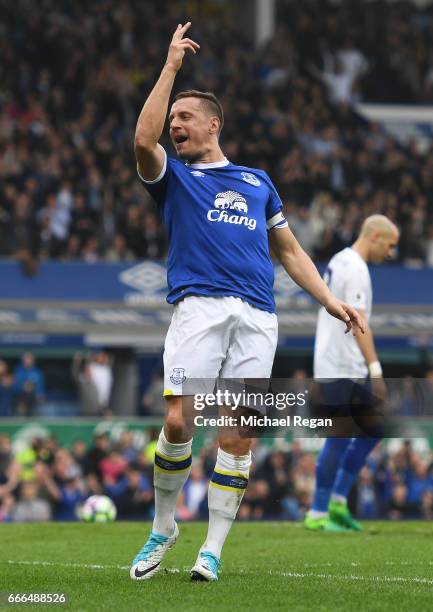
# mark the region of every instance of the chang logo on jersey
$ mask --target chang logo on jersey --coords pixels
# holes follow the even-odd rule
[[[248,207],[245,198],[240,194],[234,191],[227,191],[217,194],[216,196],[214,204],[216,208],[221,209],[229,209],[236,210],[242,212],[248,212]]]
[[[221,222],[239,225],[245,225],[248,229],[253,230],[256,228],[256,220],[252,218],[247,217],[248,207],[246,200],[242,195],[234,191],[226,191],[216,195],[214,203],[215,209],[209,210],[207,214],[207,219],[212,222]],[[227,212],[229,211],[233,211],[233,213]]]

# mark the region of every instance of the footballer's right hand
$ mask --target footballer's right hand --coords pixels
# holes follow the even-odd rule
[[[188,21],[185,25],[179,24],[174,34],[169,48],[166,65],[177,72],[181,68],[184,56],[187,49],[195,55],[200,46],[200,45],[191,39],[183,37],[192,24]]]

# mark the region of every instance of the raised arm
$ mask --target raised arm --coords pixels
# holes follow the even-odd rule
[[[295,282],[325,307],[329,314],[343,321],[346,325],[346,332],[352,330],[353,334],[364,333],[365,329],[365,322],[356,309],[337,299],[328,288],[308,254],[304,251],[289,228],[272,228],[269,233],[270,244],[272,249],[287,272]]]
[[[139,116],[135,134],[134,147],[139,173],[146,180],[153,180],[159,176],[164,165],[165,155],[164,151],[158,143],[162,133],[167,113],[169,100],[176,75],[181,68],[184,55],[187,50],[195,54],[199,47],[197,43],[188,38],[183,38],[192,23],[188,22],[184,25],[179,24],[171,41],[166,62],[158,80],[146,101]]]

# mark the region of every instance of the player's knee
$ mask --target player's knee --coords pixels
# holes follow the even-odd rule
[[[164,430],[167,441],[174,443],[179,443],[184,441],[183,438],[184,438],[185,426],[184,421],[182,417],[177,415],[171,415],[166,418],[164,426]]]
[[[250,450],[251,443],[251,439],[248,438],[244,439],[240,439],[235,437],[226,436],[228,437],[219,437],[219,444],[221,449],[230,454],[237,456],[244,456],[248,454]]]

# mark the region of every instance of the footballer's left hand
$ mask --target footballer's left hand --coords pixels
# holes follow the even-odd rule
[[[329,314],[344,322],[346,325],[345,333],[352,331],[354,337],[360,333],[365,334],[365,321],[356,309],[332,296],[325,306],[326,309]]]

